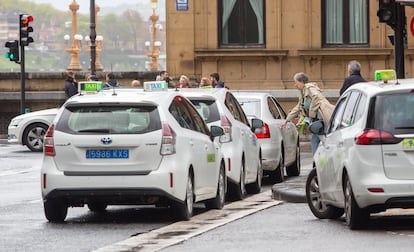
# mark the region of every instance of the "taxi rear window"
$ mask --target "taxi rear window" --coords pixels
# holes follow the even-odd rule
[[[205,121],[207,123],[215,122],[216,121],[220,120],[220,116],[216,102],[213,100],[200,100],[192,98],[191,97],[191,102],[196,108],[199,113]]]
[[[107,106],[101,104],[98,106],[67,106],[63,112],[56,126],[56,130],[62,131],[71,134],[100,134],[104,133],[115,134],[141,134],[150,132],[161,129],[161,124],[157,107],[155,106],[117,106],[113,105]]]
[[[375,128],[382,129],[389,132],[393,134],[414,134],[414,95],[411,93],[398,93],[396,94],[390,94],[378,96],[376,99],[376,103],[375,112],[377,120],[375,120]]]

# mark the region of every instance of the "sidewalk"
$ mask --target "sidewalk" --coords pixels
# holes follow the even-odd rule
[[[285,177],[285,180],[281,183],[274,184],[272,187],[272,199],[295,203],[307,203],[305,188],[307,177],[312,168],[312,163],[308,164],[303,164],[302,162],[301,167],[301,172],[299,176],[295,177]],[[312,155],[311,152],[310,142],[305,140],[306,139],[301,139],[301,154],[302,158],[304,157],[311,158]]]

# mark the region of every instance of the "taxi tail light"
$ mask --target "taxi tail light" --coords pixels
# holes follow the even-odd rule
[[[224,136],[223,134],[220,138],[220,142],[231,142],[232,140],[232,136],[231,138],[232,132],[232,125],[228,118],[224,115],[222,115],[221,118],[221,127],[222,127],[224,131]]]
[[[55,125],[53,123],[48,129],[44,138],[44,155],[50,156],[54,156],[56,155],[54,145],[53,137]]]
[[[268,124],[265,123],[263,127],[261,128],[259,128],[255,129],[255,134],[258,139],[270,138],[270,132]]]
[[[170,155],[175,153],[176,152],[175,148],[176,140],[176,134],[169,124],[163,124],[162,129],[162,140],[160,152],[161,155]]]
[[[372,145],[391,144],[396,144],[402,141],[402,139],[394,137],[391,133],[385,131],[372,129],[368,129],[366,130],[365,130],[361,133],[355,138],[355,143],[358,145]]]

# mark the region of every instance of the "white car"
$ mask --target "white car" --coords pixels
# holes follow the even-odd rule
[[[260,145],[254,131],[263,129],[263,122],[259,119],[253,119],[249,121],[239,103],[232,93],[228,89],[224,88],[196,89],[184,89],[180,90],[195,106],[208,124],[220,126],[224,129],[225,134],[220,137],[221,148],[226,159],[227,176],[229,188],[229,194],[230,198],[243,199],[247,193],[257,193],[261,191],[262,178],[263,174],[262,163],[262,155]]]
[[[309,174],[306,186],[307,201],[311,210],[316,217],[332,219],[339,218],[344,212],[347,225],[352,229],[363,228],[368,222],[370,214],[383,211],[390,208],[414,208],[414,79],[388,80],[380,76],[381,80],[365,83],[354,84],[339,98],[330,122],[325,132],[322,122],[317,122],[310,125],[311,132],[320,134],[321,142],[314,156],[314,163],[315,169]],[[389,75],[389,71],[384,71],[385,75],[378,71],[378,76]]]
[[[52,108],[23,114],[15,117],[10,121],[8,128],[8,143],[13,144],[21,144],[27,146],[30,150],[35,152],[39,152],[43,151],[43,139],[46,132],[52,121],[58,112],[58,108]]]
[[[282,182],[284,178],[284,172],[286,166],[286,172],[288,176],[298,176],[300,173],[300,152],[299,135],[296,127],[294,123],[288,122],[285,128],[280,126],[285,122],[286,114],[275,97],[268,93],[260,92],[251,92],[241,91],[239,92],[233,92],[248,117],[259,118],[264,122],[264,131],[255,133],[261,146],[262,154],[262,162],[264,174],[269,174],[270,179],[273,183]]]
[[[46,134],[44,142],[44,155],[41,171],[41,190],[46,218],[52,222],[62,222],[66,218],[68,207],[81,207],[85,205],[92,211],[104,211],[108,205],[138,205],[142,204],[171,206],[180,219],[189,220],[193,214],[193,203],[202,201],[207,208],[221,209],[225,203],[226,182],[225,159],[215,138],[224,134],[223,129],[217,126],[208,127],[191,102],[178,92],[118,92],[114,88],[113,92],[100,92],[72,97],[62,106]]]

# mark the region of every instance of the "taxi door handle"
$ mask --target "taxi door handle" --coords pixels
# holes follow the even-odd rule
[[[193,140],[190,140],[189,143],[190,146],[194,146],[194,144]]]
[[[205,147],[205,150],[208,150],[209,148],[209,147],[206,143],[204,147]]]

